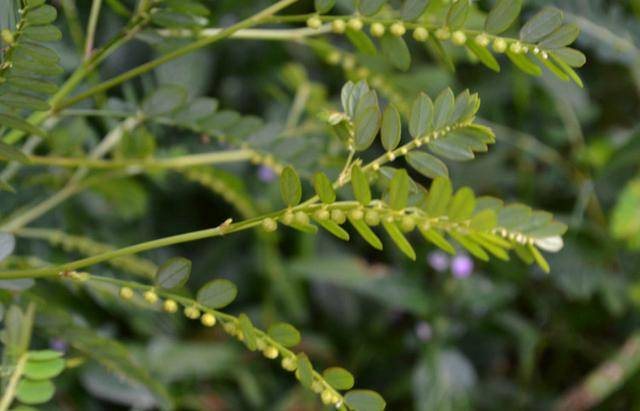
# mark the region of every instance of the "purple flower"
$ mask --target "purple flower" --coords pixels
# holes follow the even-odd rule
[[[467,255],[458,255],[453,258],[451,265],[451,270],[454,277],[459,278],[466,278],[473,272],[474,268],[474,264],[472,259]]]
[[[449,266],[450,260],[448,255],[443,252],[438,250],[433,252],[428,255],[427,259],[429,264],[434,270],[438,272],[442,272],[446,270]]]
[[[428,322],[424,321],[422,321],[417,324],[415,328],[415,332],[417,336],[420,340],[424,342],[429,341],[432,337],[433,336],[433,332],[432,328]]]
[[[267,166],[263,165],[259,167],[258,172],[258,178],[262,181],[268,183],[274,181],[276,177],[276,174],[273,169]]]
[[[60,339],[53,339],[55,340],[51,340],[49,345],[51,349],[55,351],[66,352],[67,348],[67,343],[64,341]]]

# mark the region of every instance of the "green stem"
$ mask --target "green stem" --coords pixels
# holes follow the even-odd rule
[[[26,165],[41,165],[65,167],[83,167],[93,169],[118,169],[122,168],[141,169],[177,169],[208,164],[218,164],[250,160],[254,154],[253,150],[245,149],[228,151],[187,155],[179,157],[171,158],[133,159],[113,160],[107,160],[84,158],[49,157],[37,156],[29,156],[29,163]]]
[[[7,411],[11,405],[16,394],[17,385],[21,378],[25,368],[27,361],[28,353],[23,353],[20,357],[11,376],[5,392],[0,400],[0,411]]]
[[[282,9],[296,2],[298,0],[280,0],[280,1],[256,14],[225,29],[210,37],[200,39],[183,47],[168,53],[117,76],[73,97],[54,105],[53,110],[58,111],[94,95],[104,91],[145,73],[161,65],[204,47],[226,38],[239,30],[251,27],[262,22],[266,18],[271,16]]]
[[[331,29],[329,25],[325,25],[318,29],[306,28],[282,29],[245,29],[239,30],[229,36],[229,39],[248,40],[285,41],[292,41],[301,40],[308,37],[318,36],[329,33]],[[162,37],[179,38],[205,38],[218,35],[225,29],[219,28],[207,28],[209,29],[197,30],[197,31],[185,29],[160,29],[155,32]]]
[[[84,50],[84,56],[85,60],[89,59],[92,53],[94,46],[95,37],[95,33],[97,28],[98,19],[100,14],[102,4],[102,0],[93,0],[90,12],[90,15],[86,33],[86,38]]]

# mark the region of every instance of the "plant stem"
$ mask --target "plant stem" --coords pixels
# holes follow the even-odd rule
[[[90,12],[89,20],[86,32],[86,38],[84,50],[84,59],[87,60],[89,59],[93,51],[95,39],[95,34],[97,27],[98,20],[100,13],[102,4],[102,0],[93,0]]]
[[[281,29],[245,29],[239,30],[229,36],[230,39],[249,40],[294,41],[309,37],[318,36],[328,33],[332,30],[329,25],[324,25],[318,29],[307,28]],[[220,28],[209,28],[197,31],[184,29],[175,30],[169,29],[160,29],[155,32],[162,37],[179,38],[204,38],[216,36],[224,29]]]
[[[102,92],[147,72],[163,64],[228,37],[239,30],[247,28],[260,23],[264,19],[271,16],[282,9],[294,3],[299,0],[280,0],[280,1],[256,14],[225,29],[210,37],[203,38],[178,49],[161,56],[102,83],[90,89],[64,101],[55,104],[53,108],[54,112],[70,106],[95,94]]]
[[[247,149],[207,153],[188,155],[172,158],[131,159],[117,160],[107,160],[84,158],[49,157],[37,156],[29,156],[30,162],[26,165],[41,165],[67,167],[83,167],[93,169],[118,169],[122,168],[139,169],[176,169],[208,164],[218,164],[250,160],[254,153],[254,151]]]
[[[25,368],[27,361],[28,355],[25,351],[19,358],[17,362],[8,384],[5,392],[0,400],[0,411],[7,411],[11,405],[16,394],[17,385],[21,378]]]

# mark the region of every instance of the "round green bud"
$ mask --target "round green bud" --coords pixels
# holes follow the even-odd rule
[[[174,313],[177,311],[178,307],[177,303],[174,300],[168,299],[164,301],[163,306],[163,310],[168,313]]]
[[[334,222],[338,224],[342,224],[346,221],[346,217],[344,212],[339,209],[335,209],[331,211],[331,218]]]
[[[376,22],[372,24],[371,23],[370,32],[373,37],[381,37],[384,35],[385,31],[385,26],[378,22]]]
[[[192,319],[198,319],[200,316],[200,312],[197,308],[193,306],[188,306],[190,307],[185,307],[184,312],[184,314],[187,318]]]
[[[416,225],[415,217],[407,215],[402,218],[401,223],[401,229],[406,232],[409,232],[414,230]]]
[[[375,210],[368,210],[365,214],[365,221],[368,225],[373,226],[377,226],[380,222],[380,214]]]
[[[329,219],[330,218],[330,214],[328,210],[324,209],[318,209],[314,214],[315,218],[316,218],[321,221],[325,221]]]
[[[341,54],[335,50],[327,55],[327,63],[332,64],[330,65],[335,65],[339,63],[341,58]]]
[[[282,222],[287,225],[289,225],[293,223],[294,221],[294,216],[293,212],[289,211],[287,211],[282,218]]]
[[[277,230],[277,222],[273,219],[271,218],[267,218],[262,221],[262,228],[267,232],[273,232]]]
[[[334,393],[327,389],[321,393],[321,400],[323,404],[328,405],[333,404],[334,400]]]
[[[403,23],[399,22],[395,22],[397,23],[392,24],[390,28],[390,33],[394,36],[399,37],[403,36],[406,32],[406,29]]]
[[[204,313],[201,318],[201,322],[204,326],[208,327],[212,327],[216,324],[216,320],[215,316],[210,313]]]
[[[158,295],[152,290],[148,290],[143,294],[144,300],[151,304],[155,304],[158,300]]]
[[[307,214],[301,211],[299,211],[295,213],[295,222],[298,224],[303,225],[307,225],[309,222],[309,218]]]
[[[323,392],[324,388],[322,384],[318,381],[316,380],[315,382],[314,380],[311,386],[311,389],[314,393],[319,394]]]
[[[347,24],[349,28],[353,29],[351,30],[359,31],[361,30],[363,26],[363,21],[358,18],[353,18],[349,20]]]
[[[497,53],[503,53],[506,51],[507,47],[507,43],[504,39],[500,38],[498,38],[494,40],[493,45],[493,50]]]
[[[270,359],[274,359],[277,358],[279,354],[278,349],[273,346],[268,346],[263,350],[263,354],[266,358]]]
[[[429,37],[429,32],[426,28],[422,27],[417,27],[413,32],[413,38],[417,41],[422,42],[426,41]]]
[[[355,220],[361,220],[364,216],[364,214],[362,210],[357,208],[350,211],[349,214],[350,217]]]
[[[340,19],[337,19],[332,22],[332,31],[339,34],[344,33],[346,29],[346,24],[344,20]]]
[[[351,70],[355,67],[356,61],[354,57],[349,55],[348,55],[344,57],[342,64],[343,69],[346,70]]]
[[[479,45],[483,47],[487,47],[490,43],[490,40],[488,36],[484,33],[482,33],[475,37],[474,41]]]
[[[288,371],[292,372],[296,370],[297,368],[297,361],[295,357],[286,357],[282,359],[281,364],[282,368]]]
[[[385,216],[384,217],[384,221],[387,223],[394,223],[395,220],[393,215],[387,215]]]
[[[237,331],[237,326],[232,322],[226,322],[225,324],[224,322],[223,328],[226,333],[233,336],[236,335]]]
[[[309,28],[315,29],[319,29],[322,25],[322,21],[318,16],[314,16],[307,19],[306,23]]]
[[[119,293],[121,298],[125,300],[130,300],[134,295],[134,294],[133,290],[129,287],[125,287],[127,286],[121,288]]]
[[[446,27],[442,27],[438,29],[437,29],[435,33],[436,37],[440,40],[448,40],[451,36],[450,30]]]
[[[519,54],[523,52],[522,44],[519,42],[513,42],[510,46],[509,48],[511,52],[512,52],[515,54]]]
[[[466,34],[462,31],[457,30],[459,31],[455,31],[452,35],[452,42],[456,45],[461,46],[465,44],[467,39]]]
[[[10,46],[11,45],[15,42],[15,38],[13,34],[10,30],[6,29],[4,29],[0,32],[0,36],[5,44]]]
[[[257,350],[262,351],[264,351],[265,348],[267,348],[266,342],[261,338],[257,338],[256,341],[256,346]]]

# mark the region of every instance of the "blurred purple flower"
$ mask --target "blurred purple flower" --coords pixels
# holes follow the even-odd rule
[[[428,255],[427,259],[429,264],[434,270],[438,272],[442,272],[446,270],[449,266],[450,260],[448,255],[443,252],[438,250],[433,252]]]
[[[66,352],[67,348],[67,344],[64,340],[58,339],[53,339],[55,340],[51,340],[49,345],[51,349],[55,351]]]
[[[422,321],[417,324],[415,328],[415,332],[417,336],[420,340],[424,342],[428,341],[432,338],[433,334],[433,332],[432,328],[429,323],[425,321]]]
[[[261,181],[266,182],[271,182],[275,180],[276,176],[276,174],[273,169],[267,166],[263,165],[259,167],[258,172],[258,177]]]
[[[451,265],[451,270],[454,277],[459,278],[466,278],[473,272],[474,268],[474,264],[472,259],[467,255],[458,255],[453,258]]]

